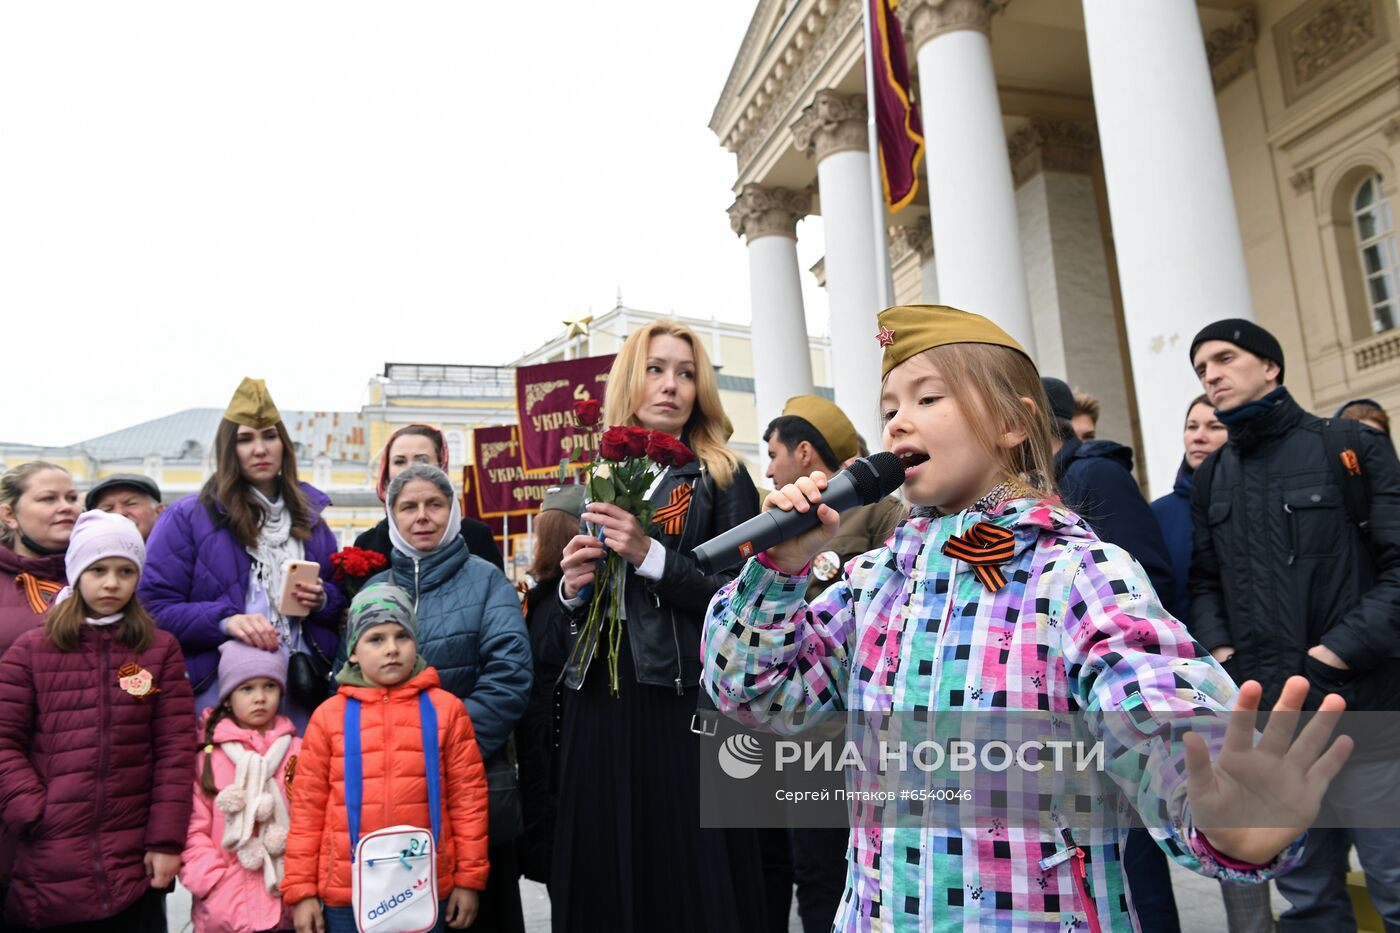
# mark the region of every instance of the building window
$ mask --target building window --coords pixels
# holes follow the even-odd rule
[[[449,430],[444,432],[448,449],[449,464],[454,465],[459,468],[466,463],[466,448],[463,432],[456,430]]]
[[[1390,206],[1384,195],[1382,176],[1376,172],[1361,182],[1353,198],[1353,217],[1373,332],[1377,333],[1395,328],[1400,315],[1400,255],[1393,226]]]

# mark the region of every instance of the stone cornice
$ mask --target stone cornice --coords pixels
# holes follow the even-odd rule
[[[1206,38],[1206,51],[1216,93],[1253,68],[1255,63],[1254,49],[1258,39],[1257,19],[1253,8],[1244,8],[1232,23],[1212,31]]]
[[[1017,188],[1044,170],[1084,174],[1091,171],[1098,151],[1098,139],[1095,129],[1089,125],[1032,115],[1027,124],[1015,133],[1008,142],[1008,152],[1015,184]]]
[[[781,127],[781,123],[791,111],[799,96],[810,92],[810,85],[819,69],[825,65],[842,39],[860,28],[861,0],[819,0],[811,4],[795,27],[784,29],[785,37],[780,51],[767,58],[772,62],[767,72],[753,75],[757,86],[746,101],[732,101],[732,107],[743,103],[743,111],[724,128],[718,118],[723,100],[711,125],[719,134],[723,145],[737,155],[741,172]],[[748,91],[726,85],[725,97],[741,95]]]
[[[960,30],[974,30],[989,35],[993,16],[1003,11],[1011,0],[906,0],[903,11],[905,24],[912,37],[915,51],[934,38],[945,33]]]
[[[800,118],[790,126],[796,148],[819,162],[831,154],[846,151],[864,151],[868,150],[867,102],[862,94],[845,95],[829,89],[818,91],[812,104],[804,109]]]
[[[795,224],[811,211],[811,194],[807,191],[797,191],[780,187],[766,187],[751,183],[746,185],[728,210],[731,228],[736,235],[745,237],[747,243],[764,236],[781,236],[796,240]]]

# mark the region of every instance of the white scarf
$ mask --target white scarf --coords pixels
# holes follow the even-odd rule
[[[440,539],[432,548],[421,550],[409,544],[397,528],[392,505],[386,505],[386,513],[388,520],[388,530],[391,543],[394,549],[416,560],[424,559],[444,544],[453,540],[461,534],[462,518],[459,497],[455,496],[450,497],[451,503],[449,520]]]
[[[123,618],[123,613],[119,613],[99,618],[86,617],[87,624],[98,627],[103,627],[111,625],[119,621]]]
[[[292,560],[303,560],[305,551],[303,542],[291,536],[292,519],[284,499],[270,500],[255,488],[251,491],[263,508],[264,516],[256,545],[246,548],[254,563],[252,571],[256,580],[263,590],[268,603],[268,616],[290,646],[290,628],[281,617],[277,605],[282,589],[285,563]]]
[[[237,741],[220,743],[220,748],[235,764],[235,778],[215,797],[215,803],[225,815],[225,828],[221,841],[223,849],[237,852],[240,863],[250,871],[262,869],[266,891],[276,894],[284,872],[284,855],[290,818],[285,799],[277,784],[277,771],[290,744],[291,735],[282,735],[274,741],[266,753],[260,756]]]

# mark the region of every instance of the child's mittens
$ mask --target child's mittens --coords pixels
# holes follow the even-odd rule
[[[218,793],[215,799],[215,805],[225,814],[231,816],[242,812],[247,804],[247,794],[242,788],[235,785],[230,785]]]
[[[275,858],[285,854],[288,831],[285,826],[272,824],[267,826],[262,835],[262,842],[268,854]]]

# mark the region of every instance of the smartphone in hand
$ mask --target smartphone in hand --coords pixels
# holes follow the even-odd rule
[[[278,605],[278,613],[285,617],[305,617],[311,610],[295,598],[295,583],[300,582],[311,583],[320,577],[320,566],[315,562],[300,560],[292,560],[283,565],[283,582]]]

